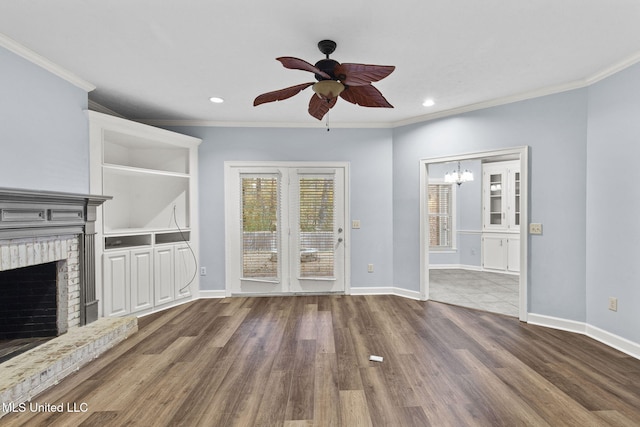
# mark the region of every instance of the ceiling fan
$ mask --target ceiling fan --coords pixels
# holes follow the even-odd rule
[[[285,68],[302,70],[314,73],[317,82],[304,83],[260,95],[254,99],[254,106],[265,103],[283,100],[291,97],[310,86],[316,94],[311,97],[308,110],[309,114],[319,120],[336,104],[338,96],[349,102],[360,106],[394,108],[371,83],[384,79],[395,70],[395,66],[387,66],[350,63],[339,63],[328,56],[334,52],[337,45],[333,40],[323,40],[318,43],[319,50],[327,56],[313,65],[301,59],[290,57],[275,58],[282,63]]]

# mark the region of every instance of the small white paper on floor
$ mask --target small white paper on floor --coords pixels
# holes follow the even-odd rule
[[[370,355],[369,359],[370,361],[383,362],[383,358],[382,356]]]

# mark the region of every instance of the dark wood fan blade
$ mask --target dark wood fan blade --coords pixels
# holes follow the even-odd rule
[[[309,114],[319,120],[321,120],[328,111],[335,105],[337,101],[337,97],[329,99],[320,97],[315,93],[311,98],[309,104]]]
[[[276,59],[282,63],[285,68],[291,69],[295,69],[307,71],[317,74],[326,79],[331,79],[331,77],[326,73],[322,71],[313,65],[301,59],[293,57],[280,57]]]
[[[339,95],[345,100],[354,104],[367,107],[377,107],[394,108],[385,98],[381,93],[381,92],[371,85],[367,85],[363,86],[349,86]]]
[[[287,99],[295,95],[301,91],[314,84],[314,82],[310,82],[301,84],[278,90],[266,93],[259,96],[255,98],[254,102],[254,106],[256,106],[265,103]]]
[[[348,86],[363,86],[381,80],[389,75],[395,70],[395,66],[389,66],[373,65],[349,63],[344,63],[336,66],[334,73],[336,77],[344,84]]]

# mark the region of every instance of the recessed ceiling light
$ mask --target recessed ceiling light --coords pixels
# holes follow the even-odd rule
[[[424,101],[422,105],[426,107],[430,107],[435,105],[435,101],[432,99],[428,99]]]
[[[211,97],[210,100],[212,103],[222,103],[225,101],[221,98],[217,97]]]

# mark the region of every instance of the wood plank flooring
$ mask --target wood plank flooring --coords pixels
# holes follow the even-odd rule
[[[36,412],[12,413],[0,419],[1,426],[260,426],[305,427],[344,426],[640,426],[640,361],[614,350],[587,337],[523,324],[513,318],[434,302],[422,302],[391,296],[331,296],[312,296],[200,300],[140,319],[139,332],[32,401],[41,404],[69,404],[87,412]],[[371,354],[385,357],[383,363],[368,361]]]

